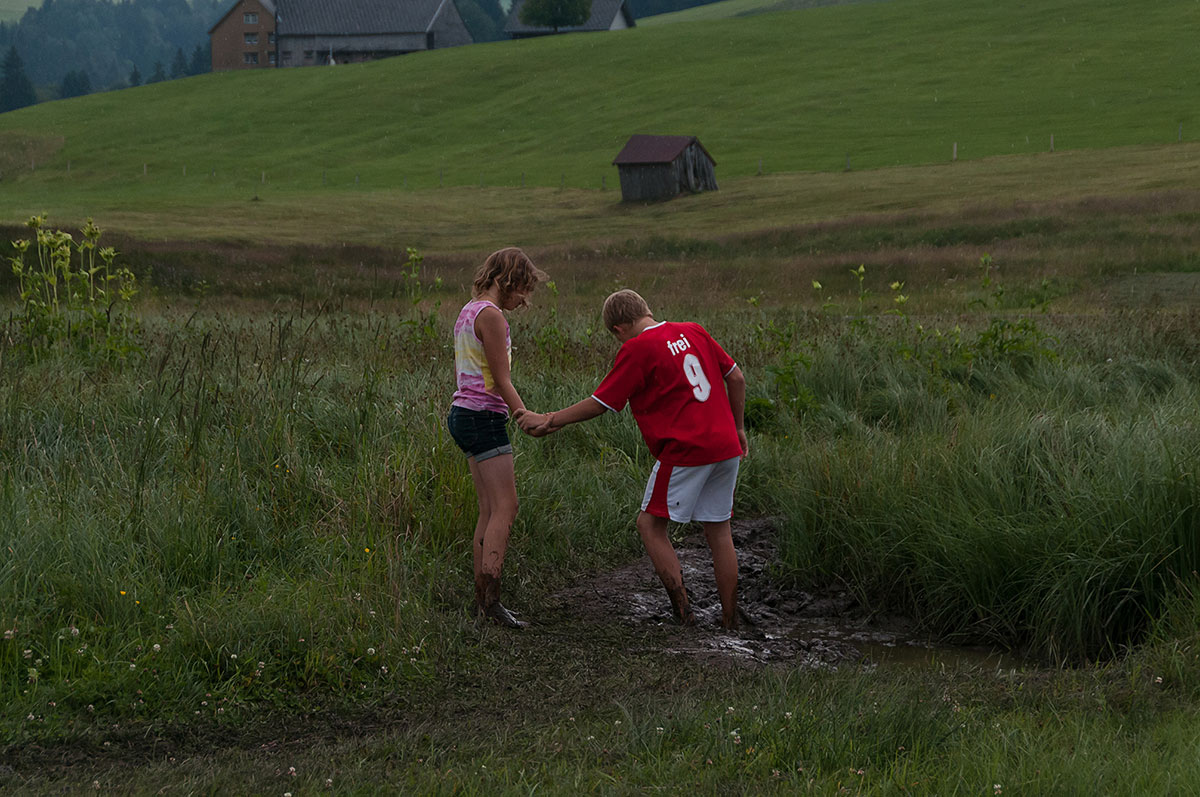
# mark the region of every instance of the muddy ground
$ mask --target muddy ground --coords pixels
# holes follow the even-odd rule
[[[847,590],[834,585],[814,592],[788,587],[770,573],[771,564],[778,561],[777,528],[771,519],[734,520],[733,534],[739,560],[739,604],[751,622],[733,633],[720,627],[721,610],[712,571],[711,558],[702,533],[691,534],[675,544],[697,620],[695,628],[680,628],[671,616],[667,596],[647,556],[615,570],[605,572],[552,596],[562,610],[577,612],[592,623],[615,622],[644,627],[661,626],[663,633],[662,650],[690,656],[720,658],[736,662],[821,667],[849,664],[963,662],[1003,665],[1000,655],[988,650],[940,645],[920,633],[908,618],[892,615],[883,616],[865,611]]]

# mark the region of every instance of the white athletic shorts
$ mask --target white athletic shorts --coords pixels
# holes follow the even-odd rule
[[[717,463],[700,466],[674,466],[656,462],[651,472],[640,509],[650,514],[683,523],[694,521],[703,522],[721,522],[731,519],[735,485],[741,457],[734,457]]]

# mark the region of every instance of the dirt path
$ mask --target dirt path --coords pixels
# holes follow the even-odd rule
[[[717,657],[741,662],[776,663],[811,667],[834,666],[840,663],[884,660],[928,660],[935,655],[986,659],[987,652],[935,646],[916,633],[911,622],[901,617],[874,617],[863,611],[845,589],[834,588],[813,592],[782,587],[768,570],[778,560],[777,531],[771,519],[735,520],[733,534],[739,558],[739,603],[754,624],[732,633],[720,628],[720,606],[713,577],[710,556],[702,534],[689,536],[676,546],[697,619],[696,629],[679,628],[672,619],[665,593],[647,557],[557,593],[553,600],[594,622],[612,621],[641,626],[661,626],[670,638],[663,642],[662,650],[700,657]]]

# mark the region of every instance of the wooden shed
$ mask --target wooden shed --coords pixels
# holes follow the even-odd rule
[[[684,191],[695,192],[718,189],[715,177],[715,162],[695,136],[639,135],[631,137],[612,163],[618,167],[623,201],[645,201],[669,199]]]

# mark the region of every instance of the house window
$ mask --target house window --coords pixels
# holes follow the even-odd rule
[[[280,57],[283,63],[288,63],[291,59],[291,51],[287,50],[280,52]]]
[[[276,36],[274,31],[270,31],[268,34],[268,39],[269,43],[274,44],[276,41]]]
[[[313,50],[305,50],[304,53],[304,60],[312,60],[313,56]]]
[[[249,65],[257,65],[259,62],[259,54],[256,52],[244,52],[244,64]]]
[[[258,13],[244,13],[243,18],[244,24],[258,24]]]
[[[273,50],[272,52],[268,53],[268,60],[269,64],[274,65],[276,64],[276,54]]]
[[[244,36],[244,43],[248,45],[258,44],[258,33],[245,33]]]

